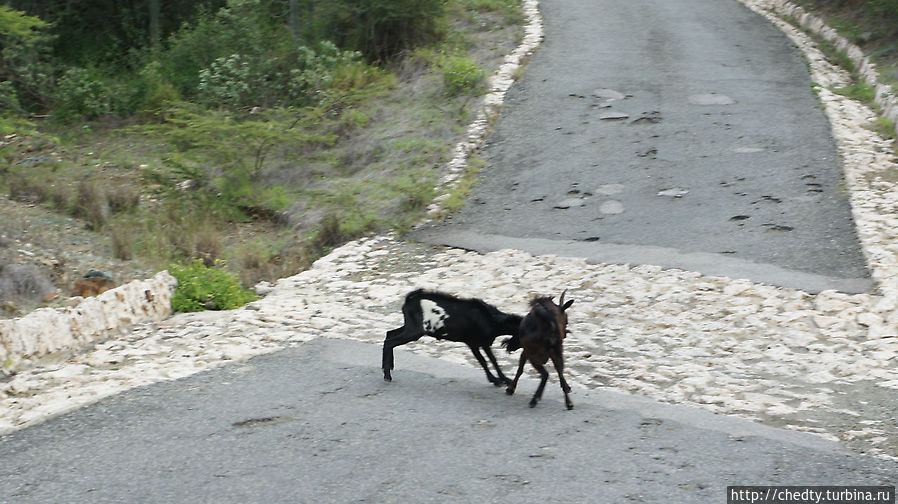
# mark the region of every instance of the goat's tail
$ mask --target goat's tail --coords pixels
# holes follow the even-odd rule
[[[507,352],[511,353],[521,348],[520,339],[518,335],[515,335],[506,339],[502,342],[500,346],[506,348]]]

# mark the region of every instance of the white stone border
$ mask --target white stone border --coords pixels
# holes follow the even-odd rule
[[[866,80],[877,88],[877,101],[882,101],[882,108],[894,117],[898,112],[895,99],[889,86],[879,84],[875,67],[857,46],[840,36],[821,20],[786,0],[738,0],[745,6],[769,20],[792,40],[808,58],[812,79],[821,86],[816,88],[830,122],[833,136],[840,154],[854,219],[859,238],[873,277],[877,281],[882,298],[870,307],[864,323],[869,328],[867,337],[871,339],[898,335],[898,184],[898,167],[894,153],[894,141],[885,139],[863,126],[876,118],[877,114],[864,104],[832,92],[826,86],[847,84],[850,78],[845,70],[836,67],[827,61],[809,36],[781,18],[786,15],[797,19],[810,30],[831,41],[854,60]]]
[[[868,84],[874,87],[876,92],[875,101],[882,109],[881,115],[895,122],[895,129],[898,134],[898,99],[893,88],[889,85],[879,82],[879,74],[874,63],[859,47],[840,35],[836,30],[830,27],[820,18],[808,12],[800,6],[794,4],[788,0],[763,0],[759,1],[744,1],[745,5],[754,4],[775,12],[780,16],[789,16],[797,20],[802,27],[807,29],[824,39],[831,42],[854,62],[860,74]]]
[[[178,281],[165,270],[147,280],[136,280],[105,292],[97,296],[84,299],[76,306],[62,309],[48,308],[37,309],[22,317],[0,321],[0,375],[15,373],[32,366],[34,360],[60,352],[75,350],[119,330],[140,322],[160,320],[171,314],[171,299]]]
[[[507,91],[515,81],[514,73],[526,63],[526,58],[536,50],[543,38],[543,26],[537,0],[523,0],[522,8],[526,19],[522,41],[513,52],[505,56],[505,61],[500,67],[488,80],[490,92],[483,97],[481,108],[475,120],[467,126],[466,138],[456,145],[453,158],[448,162],[446,172],[440,179],[436,189],[440,193],[427,208],[427,219],[432,219],[443,211],[445,202],[463,174],[470,156],[481,148],[488,134],[489,122],[498,116]]]

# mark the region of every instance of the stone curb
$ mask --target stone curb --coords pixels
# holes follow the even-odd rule
[[[800,6],[794,4],[788,0],[765,0],[766,8],[774,10],[779,16],[789,16],[798,20],[799,24],[825,40],[833,42],[836,48],[848,56],[853,62],[866,83],[874,87],[876,91],[875,101],[882,109],[881,116],[892,120],[895,124],[895,130],[898,135],[898,100],[892,87],[879,81],[879,74],[874,63],[859,47],[840,35],[836,30],[830,27],[820,18],[808,12]]]
[[[470,156],[482,147],[489,130],[489,125],[499,114],[507,91],[515,81],[514,73],[526,63],[526,58],[537,49],[543,38],[543,26],[537,0],[524,0],[522,8],[526,19],[522,41],[513,52],[505,56],[505,61],[500,67],[488,80],[490,92],[484,96],[481,108],[473,122],[468,125],[465,139],[456,145],[453,158],[446,164],[446,171],[436,188],[438,195],[427,209],[427,216],[418,226],[438,216],[445,210],[445,203],[464,173]]]
[[[62,352],[76,350],[109,334],[126,328],[136,323],[163,319],[171,314],[171,298],[178,281],[165,270],[146,280],[136,280],[82,301],[76,306],[62,309],[48,308],[39,309],[19,318],[0,321],[0,361],[4,364],[0,370],[3,374],[16,373],[33,365],[35,360]]]
[[[867,338],[895,337],[898,333],[898,216],[898,187],[890,174],[897,167],[894,152],[894,141],[884,139],[876,133],[860,126],[876,118],[876,113],[861,103],[830,91],[827,87],[847,85],[851,79],[846,71],[829,63],[810,37],[780,17],[791,16],[800,20],[801,24],[826,39],[832,41],[855,61],[866,79],[879,89],[875,67],[857,46],[853,45],[820,20],[787,0],[738,0],[749,9],[766,18],[787,35],[807,57],[813,81],[820,85],[816,88],[829,120],[842,162],[855,224],[868,265],[878,286],[881,297],[867,309],[863,325],[868,328]],[[877,101],[882,101],[884,113],[890,100],[890,114],[898,114],[894,98],[889,96],[891,88],[885,85],[886,92],[878,92]]]

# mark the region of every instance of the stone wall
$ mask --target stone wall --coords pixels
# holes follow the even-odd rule
[[[22,317],[9,320],[0,320],[0,373],[7,374],[17,372],[28,367],[37,359],[59,353],[77,349],[136,323],[165,318],[171,313],[171,301],[177,282],[166,270],[147,280],[137,280],[105,292],[97,296],[84,299],[75,306],[61,309],[47,308],[38,309]]]

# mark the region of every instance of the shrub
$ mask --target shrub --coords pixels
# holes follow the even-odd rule
[[[80,182],[77,189],[77,195],[73,211],[74,216],[83,218],[87,220],[89,228],[95,230],[101,229],[109,220],[112,213],[107,195],[100,183],[92,179],[85,179]]]
[[[12,106],[12,112],[21,107],[31,110],[42,108],[49,100],[49,91],[52,87],[52,67],[48,62],[53,39],[46,33],[49,24],[36,17],[30,16],[4,5],[0,5],[0,81],[4,81],[4,88],[0,93],[0,110]]]
[[[159,111],[169,104],[179,100],[179,95],[173,84],[167,80],[163,73],[162,66],[158,61],[153,61],[148,64],[139,72],[136,84],[137,89],[135,94],[137,103],[135,109],[145,112],[152,111]]]
[[[360,62],[362,53],[351,51],[342,51],[335,45],[328,41],[324,41],[317,52],[311,48],[304,46],[300,46],[297,51],[295,66],[289,73],[289,80],[287,84],[287,92],[294,103],[314,103],[317,94],[334,86],[336,80],[340,78],[345,79],[355,84],[359,74],[365,74],[358,69],[366,66]]]
[[[0,114],[18,114],[22,112],[22,109],[18,99],[17,93],[11,81],[0,82]]]
[[[358,49],[370,61],[382,61],[391,59],[406,50],[429,44],[439,39],[443,30],[443,18],[446,11],[446,0],[340,0],[331,3],[328,7],[330,11],[324,14],[327,26],[323,26],[323,33],[337,33],[341,35],[340,46]]]
[[[110,100],[105,91],[103,83],[96,79],[85,69],[77,67],[73,67],[66,70],[60,79],[59,84],[54,96],[54,100],[57,104],[56,110],[62,120],[66,120],[81,117],[92,118],[111,112],[112,108]]]
[[[206,266],[202,260],[195,260],[186,265],[172,265],[169,271],[178,281],[178,286],[172,300],[172,309],[181,312],[188,312],[210,310],[227,310],[237,308],[249,302],[256,300],[257,296],[254,292],[243,287],[234,275],[224,269],[224,262],[220,261],[213,267]]]
[[[464,94],[476,94],[480,92],[485,76],[485,71],[481,68],[469,57],[458,55],[451,55],[443,57],[438,60],[438,66],[443,77],[446,94],[450,96],[458,96]]]
[[[233,107],[251,105],[251,91],[250,84],[251,80],[249,63],[239,54],[233,54],[227,57],[217,58],[209,67],[199,71],[198,98],[208,104],[219,104],[228,105]]]

